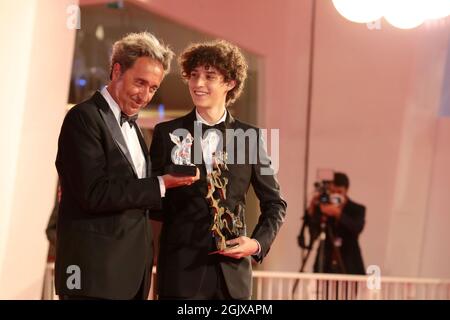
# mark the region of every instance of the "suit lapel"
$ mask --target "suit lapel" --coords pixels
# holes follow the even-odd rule
[[[137,174],[132,161],[131,155],[128,149],[120,128],[118,123],[112,111],[106,101],[103,97],[100,92],[97,91],[93,97],[96,103],[99,107],[99,111],[114,140],[119,148],[122,154],[128,162],[130,166],[137,177]]]

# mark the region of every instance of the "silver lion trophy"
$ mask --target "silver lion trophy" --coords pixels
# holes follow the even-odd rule
[[[196,176],[196,166],[191,163],[191,148],[193,141],[193,137],[189,132],[182,140],[179,136],[169,133],[171,140],[177,146],[172,151],[171,157],[172,161],[172,164],[165,166],[165,173],[175,175],[192,176]]]

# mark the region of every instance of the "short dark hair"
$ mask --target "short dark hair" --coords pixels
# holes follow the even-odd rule
[[[333,184],[336,186],[340,187],[344,187],[348,189],[350,185],[350,182],[348,177],[345,173],[339,172],[335,172],[334,175]]]
[[[236,83],[235,87],[228,92],[226,98],[226,106],[229,106],[236,101],[242,92],[247,74],[248,65],[244,56],[237,46],[224,40],[216,40],[209,42],[190,44],[181,54],[178,59],[179,64],[181,68],[181,74],[183,79],[187,81],[189,78],[193,69],[200,66],[208,66],[216,68],[222,75],[226,83],[234,80]]]

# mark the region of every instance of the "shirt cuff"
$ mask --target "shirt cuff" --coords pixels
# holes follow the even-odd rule
[[[158,180],[159,180],[159,184],[160,188],[161,198],[165,197],[166,190],[164,181],[162,177],[163,176],[157,176]]]
[[[254,239],[252,240],[255,240],[258,246],[258,247],[257,251],[252,255],[259,256],[261,252],[261,246],[258,240]]]

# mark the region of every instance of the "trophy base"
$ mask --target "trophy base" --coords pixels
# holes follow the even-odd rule
[[[196,176],[196,171],[197,167],[194,165],[172,165],[165,166],[165,170],[164,170],[166,174],[176,175],[187,176]]]

